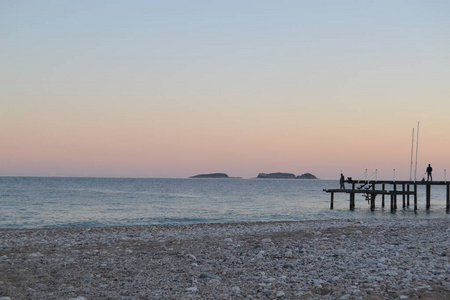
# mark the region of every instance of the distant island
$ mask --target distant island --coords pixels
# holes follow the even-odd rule
[[[262,173],[258,174],[257,178],[268,179],[318,179],[316,176],[310,173],[305,173],[301,175],[297,176],[296,175],[291,173],[286,173],[279,172],[275,173]]]
[[[192,178],[230,178],[227,174],[223,173],[213,173],[209,174],[201,174],[189,177]]]
[[[263,173],[259,173],[257,177],[257,178],[261,178],[266,179],[266,178],[275,179],[296,179],[296,175],[295,175],[291,173],[284,173],[279,172],[275,173],[267,173],[269,174]]]
[[[319,179],[316,176],[310,173],[305,173],[296,177],[298,179]]]
[[[259,173],[257,177],[257,178],[268,179],[318,179],[316,176],[310,173],[305,173],[301,175],[297,176],[296,175],[291,173],[286,173],[279,172],[275,173]],[[217,178],[221,179],[232,178],[242,178],[240,177],[230,177],[225,173],[211,173],[207,174],[199,174],[188,178]]]

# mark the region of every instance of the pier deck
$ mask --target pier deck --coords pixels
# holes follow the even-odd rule
[[[402,195],[403,203],[403,208],[410,207],[410,197],[412,196],[414,200],[414,210],[417,210],[417,188],[420,184],[426,186],[426,209],[428,210],[431,205],[431,186],[446,186],[446,211],[450,212],[450,182],[444,181],[402,181],[380,180],[353,180],[349,178],[345,182],[346,184],[350,184],[352,188],[346,189],[324,189],[323,191],[331,194],[330,205],[330,209],[333,209],[334,205],[334,193],[347,193],[350,197],[350,210],[355,209],[355,195],[360,194],[366,197],[366,199],[370,204],[370,209],[375,210],[375,200],[378,194],[382,196],[382,207],[385,208],[385,198],[388,194],[390,198],[390,205],[391,213],[397,209],[397,197]]]

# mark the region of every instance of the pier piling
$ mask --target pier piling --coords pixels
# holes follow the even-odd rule
[[[446,208],[447,214],[450,210],[450,186],[448,185],[447,184],[446,201]]]
[[[402,208],[405,209],[406,207],[406,194],[404,193],[402,195]],[[406,189],[405,184],[402,184],[402,191],[405,192]]]
[[[375,202],[376,194],[371,194],[370,197],[370,207],[372,211],[375,210]]]
[[[332,210],[334,207],[334,192],[331,192],[331,196],[330,209]]]
[[[391,194],[390,197],[390,210],[392,214],[395,210],[394,207],[394,196],[395,198],[394,194]]]
[[[417,183],[414,183],[414,209],[416,212],[417,208]]]
[[[350,210],[354,210],[355,206],[355,194],[356,193],[352,192],[350,194]]]
[[[394,182],[393,188],[394,186],[394,195],[393,193],[394,199],[394,206],[393,204],[395,211],[397,208],[397,192],[396,194],[397,190],[397,186]]]
[[[410,193],[409,195],[410,189],[410,184],[407,184],[407,193],[408,191],[407,198],[407,206],[409,209],[410,203]]]

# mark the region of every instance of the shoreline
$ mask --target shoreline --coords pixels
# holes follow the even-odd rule
[[[310,221],[292,221],[233,223],[208,223],[188,225],[142,225],[107,227],[78,227],[23,229],[0,229],[0,295],[12,299],[150,299],[379,299],[450,299],[450,219],[445,217],[426,219],[361,219]]]

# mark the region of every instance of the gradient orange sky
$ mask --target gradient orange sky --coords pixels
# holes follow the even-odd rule
[[[378,168],[378,178],[391,179],[395,167],[397,179],[408,179],[411,149],[411,131],[420,120],[420,139],[417,175],[422,175],[429,162],[434,168],[434,179],[444,179],[444,169],[450,169],[450,6],[447,1],[377,1],[373,3],[354,1],[339,2],[333,1],[227,1],[211,3],[207,1],[169,1],[162,3],[150,1],[117,2],[113,1],[78,2],[72,1],[3,1],[0,5],[0,64],[2,68],[0,75],[0,176],[102,176],[125,177],[185,177],[201,173],[224,172],[231,176],[254,177],[260,172],[312,173],[323,179],[337,179],[341,170],[348,176],[358,177],[366,168],[370,174]]]

